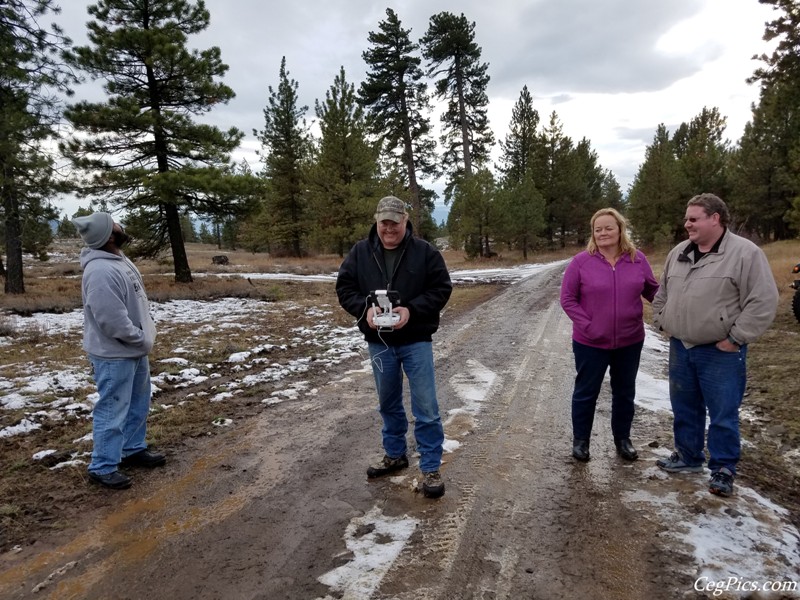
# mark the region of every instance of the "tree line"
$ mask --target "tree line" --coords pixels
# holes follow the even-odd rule
[[[7,0],[0,8],[0,103],[0,186],[6,264],[0,263],[7,293],[23,293],[22,251],[45,257],[55,211],[50,200],[59,193],[72,192],[90,201],[89,209],[117,210],[138,242],[132,253],[148,256],[171,252],[177,282],[192,281],[184,244],[196,237],[191,217],[212,225],[216,243],[279,255],[302,256],[311,253],[344,253],[368,232],[377,198],[391,193],[408,202],[414,233],[428,239],[444,234],[469,256],[490,256],[501,247],[520,249],[525,257],[539,248],[586,243],[591,213],[608,205],[626,212],[642,245],[679,240],[685,200],[702,190],[717,193],[731,203],[737,230],[768,240],[792,237],[799,232],[800,125],[796,107],[800,98],[800,6],[794,0],[759,0],[781,14],[766,27],[765,38],[780,41],[772,55],[763,57],[751,80],[761,84],[760,101],[736,146],[724,138],[725,117],[710,107],[671,133],[660,124],[626,197],[612,173],[601,165],[589,139],[571,140],[555,111],[543,119],[534,107],[532,93],[524,85],[514,106],[497,164],[490,164],[495,140],[487,119],[489,68],[475,39],[475,23],[447,11],[430,16],[427,31],[416,41],[392,8],[369,34],[362,57],[368,69],[364,81],[355,84],[341,67],[324,97],[313,106],[319,133],[313,134],[285,59],[281,59],[276,86],[268,85],[262,126],[252,131],[261,144],[259,172],[230,158],[245,134],[236,128],[222,129],[200,122],[199,117],[234,98],[234,91],[222,82],[227,69],[218,47],[191,51],[188,40],[208,27],[211,15],[201,0],[100,0],[88,7],[88,45],[75,47],[58,26],[41,24],[60,13],[54,0]],[[449,215],[443,232],[432,218],[436,193],[423,184],[442,178]],[[103,83],[104,101],[71,101],[71,89],[86,78]],[[438,140],[433,138],[433,101],[443,107]],[[59,222],[58,235],[70,235],[68,217]],[[71,165],[67,175],[56,166],[61,156]]]

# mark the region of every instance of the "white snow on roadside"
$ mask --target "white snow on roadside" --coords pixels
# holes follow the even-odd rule
[[[666,369],[669,356],[669,343],[662,338],[652,327],[646,325],[646,336],[636,383],[636,403],[652,411],[672,411],[669,399],[669,388]]]
[[[457,374],[450,379],[450,385],[464,404],[461,408],[448,411],[451,416],[464,412],[474,415],[481,411],[483,402],[488,396],[497,378],[497,374],[476,360],[468,359],[465,364],[465,370]]]
[[[660,522],[666,526],[666,535],[693,548],[697,591],[704,591],[716,597],[731,598],[749,597],[754,590],[764,593],[760,598],[770,598],[768,589],[762,588],[770,583],[795,585],[796,595],[783,597],[800,597],[800,532],[790,523],[788,511],[737,481],[733,497],[722,499],[710,494],[707,486],[710,473],[669,475],[654,465],[641,471],[642,489],[623,494],[623,499],[632,506],[645,507],[643,514],[657,514]],[[669,357],[669,343],[648,326],[637,382],[637,404],[651,411],[671,414],[667,368]],[[697,490],[689,497],[669,491],[674,477],[696,484]],[[668,456],[672,449],[660,448],[654,451],[659,456]]]
[[[344,537],[350,559],[343,565],[320,576],[318,580],[338,593],[335,598],[369,599],[378,587],[382,579],[398,556],[418,525],[418,521],[407,516],[395,518],[383,515],[379,507],[374,507],[363,516],[352,519],[346,529]],[[321,600],[332,600],[333,596],[327,595]]]

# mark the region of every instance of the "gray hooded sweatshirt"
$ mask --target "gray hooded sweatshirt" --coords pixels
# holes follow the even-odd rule
[[[80,253],[80,262],[83,269],[82,290],[84,309],[84,325],[83,348],[89,354],[103,359],[137,358],[149,354],[155,342],[155,326],[149,311],[149,305],[142,279],[138,269],[124,256],[97,249],[85,248]]]

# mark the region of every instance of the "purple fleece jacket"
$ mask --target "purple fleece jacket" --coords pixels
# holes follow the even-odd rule
[[[562,307],[573,323],[573,340],[584,345],[602,349],[616,349],[640,342],[645,338],[642,297],[652,302],[659,285],[644,254],[637,250],[634,262],[627,253],[619,259],[614,267],[598,252],[590,255],[586,250],[575,256],[566,269],[562,283],[560,300]]]

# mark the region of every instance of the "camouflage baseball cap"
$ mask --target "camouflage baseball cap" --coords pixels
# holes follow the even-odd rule
[[[404,202],[398,198],[393,196],[386,196],[379,201],[375,215],[376,222],[387,220],[391,220],[397,223],[401,223],[407,214]]]

